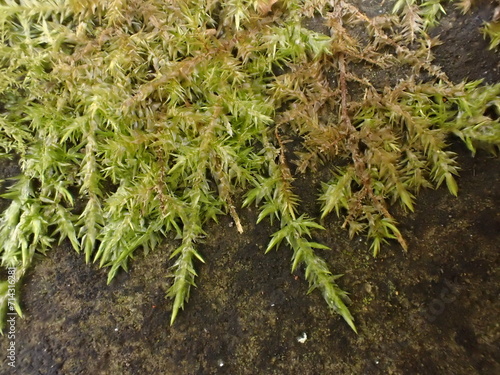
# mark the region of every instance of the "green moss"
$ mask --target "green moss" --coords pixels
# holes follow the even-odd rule
[[[1,4],[0,121],[0,150],[6,155],[18,155],[22,174],[3,196],[13,201],[0,218],[0,234],[2,265],[17,268],[16,286],[29,267],[36,252],[48,252],[55,239],[68,238],[76,251],[84,253],[86,261],[110,268],[108,282],[128,265],[138,248],[150,252],[172,231],[180,241],[170,255],[168,296],[173,299],[172,324],[195,284],[196,263],[204,260],[197,247],[205,235],[205,224],[221,215],[231,215],[239,231],[243,231],[234,202],[236,196],[244,195],[243,205],[258,204],[259,220],[278,221],[279,228],[270,240],[267,252],[285,242],[292,251],[292,271],[303,266],[311,290],[319,289],[330,309],[342,316],[354,331],[354,320],[344,302],[347,294],[338,286],[329,266],[317,253],[327,247],[312,240],[315,231],[324,229],[316,220],[301,212],[293,186],[294,176],[327,163],[335,166],[319,194],[322,219],[335,210],[352,236],[366,233],[375,256],[384,242],[395,238],[406,251],[406,243],[389,208],[395,202],[412,212],[419,189],[446,184],[452,195],[458,195],[457,166],[453,153],[446,150],[448,134],[459,135],[473,152],[480,141],[496,147],[500,142],[499,121],[484,115],[487,108],[499,109],[500,86],[479,86],[479,82],[452,84],[440,68],[432,64],[432,41],[425,31],[440,9],[439,2],[425,2],[420,9],[414,2],[397,2],[402,18],[387,15],[373,21],[348,2],[255,0],[209,1],[40,1]],[[384,70],[406,65],[411,71],[410,77],[392,87],[377,88],[368,80],[350,71],[351,64],[361,61]],[[301,20],[317,13],[324,15],[330,36],[306,29]],[[349,99],[348,81],[364,87],[364,98]],[[425,16],[423,27],[415,28],[407,14],[414,11]],[[291,139],[301,139],[301,149],[290,159],[287,144]],[[18,304],[10,304],[4,282],[1,303],[3,313]],[[367,38],[355,38],[355,24],[363,24]],[[426,83],[420,83],[422,71],[428,76]],[[327,75],[337,76],[336,83],[329,82]]]
[[[497,20],[496,22],[491,22],[485,23],[484,27],[482,29],[484,36],[489,38],[490,40],[489,49],[493,49],[497,48],[500,44],[500,21]]]

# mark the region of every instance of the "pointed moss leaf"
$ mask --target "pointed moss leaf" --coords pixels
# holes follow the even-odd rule
[[[265,218],[270,215],[276,214],[278,210],[278,208],[274,201],[272,201],[267,203],[266,203],[260,213],[256,222],[259,223]]]
[[[313,228],[321,230],[325,230],[325,228],[321,225],[313,221],[309,220],[304,220],[300,222],[300,224],[306,227]]]
[[[403,187],[399,189],[398,190],[399,198],[406,208],[413,212],[414,208],[413,204],[414,196],[410,193]]]
[[[308,245],[314,248],[321,249],[330,250],[330,247],[327,246],[320,243],[312,242],[308,242]]]
[[[320,196],[319,200],[323,201],[322,212],[321,218],[323,218],[329,214],[333,209],[339,217],[341,208],[347,208],[347,200],[350,195],[350,186],[352,179],[350,172],[347,171],[338,178],[336,182],[329,183],[327,184],[323,184],[324,193]]]
[[[354,323],[354,319],[351,314],[350,312],[341,299],[336,299],[338,300],[333,303],[336,307],[336,309],[333,309],[339,314],[340,314],[354,332],[358,334],[357,329]]]
[[[376,257],[378,254],[380,250],[382,239],[378,237],[374,237],[371,244],[370,248],[372,251],[373,257]]]
[[[194,256],[200,261],[203,263],[205,263],[205,261],[202,257],[197,251],[193,249],[192,251]]]
[[[260,192],[260,190],[259,188],[256,188],[252,189],[247,193],[242,205],[242,207],[246,207],[256,200]],[[259,202],[257,199],[257,203],[259,203]]]
[[[452,174],[448,172],[448,173],[445,174],[446,182],[448,189],[452,195],[457,196],[458,194],[458,186],[455,179]]]
[[[290,234],[290,229],[286,227],[280,230],[272,235],[272,238],[267,247],[265,251],[265,253],[267,253],[275,247],[278,247],[282,240]]]

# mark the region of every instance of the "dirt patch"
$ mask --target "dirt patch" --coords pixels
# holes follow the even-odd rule
[[[500,160],[480,151],[474,159],[464,147],[455,142],[451,148],[458,153],[461,167],[458,199],[444,189],[424,191],[418,198],[415,214],[394,210],[410,248],[406,254],[395,243],[385,247],[378,258],[373,259],[363,238],[349,239],[332,215],[324,221],[327,231],[316,233],[316,239],[333,249],[322,253],[335,271],[345,273],[338,283],[351,293],[351,309],[359,331],[357,336],[340,317],[330,314],[317,291],[306,296],[307,286],[302,271],[290,274],[290,251],[285,248],[263,255],[273,229],[266,224],[255,225],[257,213],[252,207],[240,211],[245,233],[239,235],[229,216],[207,227],[207,239],[199,248],[207,263],[199,266],[197,284],[186,307],[173,326],[169,326],[170,302],[163,297],[167,288],[168,250],[176,245],[173,239],[146,256],[139,254],[129,273],[121,273],[106,287],[106,271],[88,265],[66,243],[37,260],[21,292],[25,318],[16,322],[17,367],[11,371],[4,354],[0,373],[37,374],[342,374],[500,374],[499,325],[500,302],[498,298],[500,214],[498,210],[500,199]],[[485,51],[485,43],[477,30],[477,17],[491,9],[489,4],[464,18],[450,9],[439,32],[445,44],[437,50],[437,60],[453,80],[486,78],[488,82],[499,82],[498,54]],[[314,176],[302,176],[297,181],[298,191],[311,215],[319,216],[311,202],[315,199]],[[9,341],[4,338],[0,343],[0,352],[6,353]],[[8,164],[10,169],[1,173],[14,174],[15,168]]]

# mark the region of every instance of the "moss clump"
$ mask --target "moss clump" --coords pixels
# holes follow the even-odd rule
[[[23,173],[3,196],[13,201],[0,218],[1,255],[3,267],[16,267],[16,285],[28,269],[36,252],[45,253],[56,239],[67,239],[86,259],[110,268],[109,282],[121,268],[126,269],[136,249],[151,250],[170,232],[175,232],[180,242],[171,255],[171,285],[167,293],[173,300],[172,323],[188,298],[196,277],[195,261],[204,261],[196,246],[203,239],[205,222],[229,213],[242,232],[233,197],[244,194],[244,205],[257,204],[260,210],[259,220],[278,220],[280,227],[271,239],[267,251],[285,241],[292,251],[292,271],[303,264],[310,290],[319,289],[330,307],[355,330],[353,319],[344,302],[346,293],[339,288],[327,264],[316,252],[327,247],[311,240],[313,230],[323,229],[320,223],[300,212],[292,184],[295,175],[326,163],[334,163],[332,174],[318,194],[323,218],[333,211],[345,217],[345,225],[351,234],[367,233],[375,256],[383,242],[394,237],[406,251],[406,244],[387,205],[397,202],[412,211],[416,194],[421,187],[447,185],[451,193],[457,195],[457,166],[452,152],[446,150],[446,137],[454,132],[474,151],[478,141],[498,146],[500,139],[499,121],[484,115],[487,108],[499,109],[500,86],[480,86],[478,82],[453,85],[432,61],[432,41],[425,32],[437,15],[428,10],[429,3],[398,2],[396,8],[403,16],[384,15],[372,20],[347,1],[206,0],[160,1],[32,0],[0,4],[1,61],[0,66],[0,148],[5,156],[18,155]],[[406,65],[410,74],[394,87],[376,88],[367,78],[350,71],[351,64],[360,62],[383,69]],[[303,27],[302,19],[321,13],[330,31],[328,36]],[[297,153],[295,171],[286,156],[286,142],[293,137],[302,140],[302,150]],[[2,283],[1,312],[18,307]],[[349,96],[349,82],[363,87],[364,97],[351,100]],[[333,84],[326,78],[329,73],[338,77]]]

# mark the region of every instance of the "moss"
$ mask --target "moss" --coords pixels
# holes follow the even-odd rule
[[[2,28],[0,147],[5,156],[18,155],[22,174],[3,196],[13,201],[0,218],[0,234],[2,265],[16,268],[16,286],[38,253],[47,253],[55,240],[68,239],[76,251],[84,253],[86,261],[109,267],[108,282],[129,265],[138,248],[150,252],[170,234],[178,237],[177,247],[170,251],[168,296],[173,300],[171,324],[188,299],[196,277],[196,263],[204,261],[196,246],[204,239],[207,222],[229,214],[240,232],[244,231],[235,202],[243,195],[243,206],[257,204],[260,213],[256,221],[268,220],[279,223],[266,252],[285,242],[292,251],[292,272],[302,266],[311,291],[319,289],[330,309],[341,315],[354,331],[354,320],[345,304],[348,294],[339,287],[328,263],[318,254],[327,247],[313,240],[314,232],[324,229],[317,220],[302,212],[294,187],[295,176],[325,164],[333,167],[318,193],[320,216],[326,220],[333,211],[344,219],[343,225],[352,237],[365,233],[376,256],[385,242],[396,239],[404,250],[408,248],[390,208],[394,203],[412,212],[419,189],[446,185],[451,194],[458,195],[457,173],[459,169],[453,152],[447,150],[447,137],[458,135],[474,153],[478,145],[488,144],[493,151],[500,142],[499,119],[488,116],[487,110],[499,109],[500,85],[481,86],[479,82],[451,83],[441,69],[433,64],[432,47],[438,43],[425,32],[437,22],[441,2],[398,1],[394,9],[402,16],[384,15],[372,20],[348,1],[178,1],[37,1],[2,5]],[[379,87],[350,69],[353,62],[361,62],[382,70],[406,66],[410,76],[393,86]],[[319,13],[325,18],[329,35],[306,29],[302,19]],[[20,307],[8,297],[6,281],[2,285],[1,312]],[[350,98],[351,83],[363,87],[363,98]],[[300,140],[293,156],[287,144]]]

